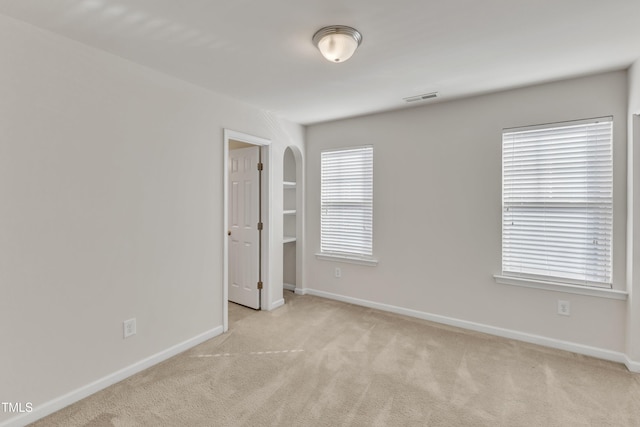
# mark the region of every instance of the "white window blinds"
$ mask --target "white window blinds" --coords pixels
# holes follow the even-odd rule
[[[545,276],[581,284],[611,287],[612,255],[612,117],[503,131],[503,187],[502,266],[504,273]]]
[[[321,252],[361,256],[367,257],[372,255],[373,193],[373,146],[325,151],[321,152]]]

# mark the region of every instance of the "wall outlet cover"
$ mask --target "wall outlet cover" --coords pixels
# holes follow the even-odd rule
[[[570,302],[565,300],[558,300],[558,313],[559,315],[570,316],[571,311]]]
[[[124,338],[127,338],[131,336],[136,334],[136,320],[137,319],[133,318],[123,322],[124,336]]]

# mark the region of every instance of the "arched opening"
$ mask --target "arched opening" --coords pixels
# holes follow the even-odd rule
[[[302,156],[298,148],[294,146],[285,148],[283,163],[283,241],[283,287],[287,290],[299,292],[302,288],[302,270],[303,248],[302,240],[303,236],[303,191]]]

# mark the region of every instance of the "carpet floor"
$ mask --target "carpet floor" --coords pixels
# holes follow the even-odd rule
[[[233,304],[229,306],[230,331],[97,393],[37,422],[31,426],[362,426],[640,426],[640,375],[631,373],[622,365],[579,355],[311,296],[299,296],[285,291],[286,305],[272,312],[253,311]]]

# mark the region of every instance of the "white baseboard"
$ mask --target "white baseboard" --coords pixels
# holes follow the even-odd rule
[[[308,293],[306,288],[298,288],[296,287],[294,291],[296,295],[306,295]]]
[[[271,311],[276,309],[284,305],[285,304],[285,300],[283,298],[279,300],[278,300],[271,304],[267,311]]]
[[[558,349],[619,363],[625,364],[631,372],[640,372],[640,363],[632,361],[623,353],[584,345],[546,337],[477,323],[419,311],[391,305],[306,288],[306,294],[312,295],[385,311],[466,329],[502,337]]]
[[[631,360],[628,356],[625,356],[625,362],[624,362],[629,371],[636,373],[640,373],[640,362],[635,361]]]
[[[283,289],[291,291],[295,291],[296,287],[295,285],[287,283],[283,283]]]
[[[0,424],[0,427],[20,427],[36,421],[118,382],[189,349],[205,341],[215,337],[223,333],[223,327],[219,326],[212,329],[142,360],[61,396],[40,405],[34,406],[32,412],[23,414],[8,420]]]

